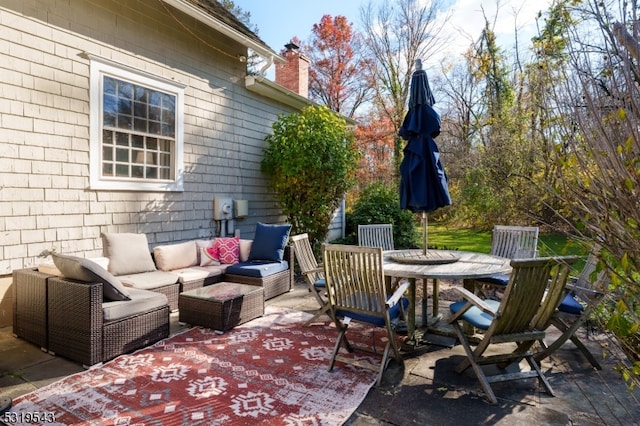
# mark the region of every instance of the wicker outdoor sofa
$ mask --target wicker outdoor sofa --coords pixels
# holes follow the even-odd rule
[[[103,254],[108,260],[108,268],[125,286],[158,292],[167,295],[172,312],[178,309],[178,294],[182,292],[224,281],[234,282],[260,286],[264,288],[264,299],[267,300],[291,290],[293,282],[293,252],[288,245],[288,232],[283,233],[281,225],[265,225],[259,223],[256,230],[256,240],[233,238],[216,238],[212,240],[193,240],[180,243],[156,245],[150,254],[145,234],[103,234]],[[276,230],[280,230],[281,235],[273,238]],[[216,258],[212,259],[210,254],[214,248]],[[280,249],[279,255],[271,253]]]
[[[15,335],[40,346],[44,350],[90,366],[146,346],[167,337],[169,333],[169,313],[178,307],[179,293],[224,281],[229,281],[263,287],[265,300],[291,290],[293,280],[293,252],[287,244],[288,232],[277,251],[279,260],[257,259],[263,246],[272,251],[273,247],[262,239],[254,247],[254,241],[235,239],[237,258],[232,265],[202,257],[212,247],[213,241],[195,241],[157,246],[150,254],[145,234],[119,234],[103,235],[104,258],[86,259],[52,253],[54,265],[43,263],[39,267],[13,271],[14,319],[13,330]]]

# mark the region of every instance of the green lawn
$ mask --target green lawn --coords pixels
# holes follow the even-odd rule
[[[458,229],[450,228],[445,225],[435,224],[430,223],[428,229],[428,244],[430,248],[447,249],[485,253],[489,253],[491,245],[491,231],[479,231],[467,229]],[[561,234],[540,234],[538,244],[539,256],[568,255],[573,255],[586,256],[586,253],[578,246],[567,241],[566,236]],[[574,268],[579,270],[582,266],[583,262],[579,262]],[[422,227],[418,230],[422,234]]]

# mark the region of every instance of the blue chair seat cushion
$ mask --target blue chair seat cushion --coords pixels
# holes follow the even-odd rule
[[[473,306],[465,312],[462,316],[463,319],[475,327],[480,329],[487,330],[492,322],[493,318],[490,314],[484,312],[480,309],[474,306]],[[468,301],[459,301],[450,305],[450,311],[455,314],[463,308]],[[496,313],[501,302],[489,299],[484,301],[490,308],[494,312]]]
[[[318,288],[326,288],[326,281],[324,278],[320,278],[314,282],[314,286]]]
[[[578,302],[575,297],[572,293],[568,293],[561,302],[558,308],[559,311],[576,315],[580,315],[584,309],[583,305]]]
[[[510,278],[510,274],[495,274],[488,277],[480,278],[476,280],[483,283],[486,283],[496,285],[507,286],[509,282]]]
[[[339,317],[348,317],[356,321],[371,324],[377,327],[384,327],[385,323],[384,318],[376,316],[338,309],[335,314]],[[401,304],[404,311],[409,307],[409,300],[403,296],[398,304],[397,303],[389,309],[389,316],[392,321],[397,319],[401,313]],[[367,295],[364,297],[371,297],[371,295]],[[364,307],[369,304],[363,304]]]
[[[274,262],[272,261],[247,261],[228,266],[224,274],[236,275],[260,278],[266,277],[284,271],[288,270],[289,266],[287,261]]]

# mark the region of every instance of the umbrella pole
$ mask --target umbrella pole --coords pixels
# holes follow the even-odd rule
[[[428,217],[426,212],[422,212],[423,218],[423,253],[426,257],[427,251],[427,247],[428,247],[427,243],[428,237],[427,235],[428,231]]]

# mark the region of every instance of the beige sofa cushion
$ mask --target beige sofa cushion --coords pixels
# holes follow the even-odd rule
[[[133,315],[140,314],[168,305],[168,300],[166,295],[150,291],[131,288],[129,291],[131,300],[123,301],[113,301],[103,303],[102,308],[104,321],[112,321],[128,317]]]
[[[149,248],[147,238],[145,234],[124,233],[102,233],[103,247],[103,255],[109,258],[109,272],[117,276],[122,275],[142,273],[156,270]]]
[[[178,275],[170,272],[160,271],[153,271],[144,273],[123,275],[118,277],[124,286],[140,289],[151,290],[173,284],[178,283]]]
[[[153,250],[156,268],[162,271],[171,271],[176,269],[187,268],[198,264],[198,255],[196,241],[188,241],[183,243],[156,246]]]
[[[178,281],[183,284],[190,281],[199,280],[222,275],[225,270],[227,265],[217,265],[205,267],[196,266],[175,270],[171,272],[179,277]]]

